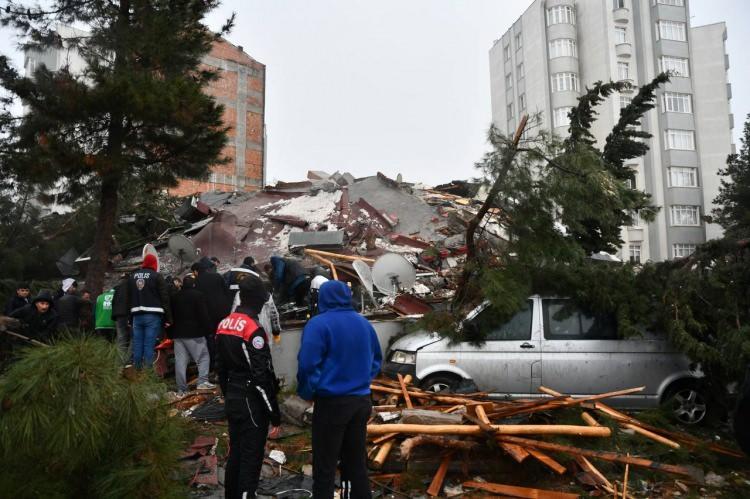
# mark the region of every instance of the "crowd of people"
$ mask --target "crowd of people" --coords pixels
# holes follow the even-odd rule
[[[371,498],[366,463],[366,425],[371,413],[370,383],[380,370],[382,355],[377,335],[368,321],[353,309],[351,288],[341,281],[327,279],[323,271],[305,268],[297,259],[274,257],[260,271],[252,257],[245,258],[241,265],[223,274],[217,273],[218,260],[202,257],[183,278],[164,277],[158,271],[157,258],[147,254],[138,270],[120,275],[117,283],[92,301],[89,291],[80,290],[75,279],[64,279],[58,292],[42,291],[32,298],[28,284],[19,282],[15,293],[6,304],[5,315],[18,319],[30,339],[50,343],[63,331],[93,330],[116,343],[124,364],[131,364],[137,369],[149,369],[154,360],[157,339],[163,337],[173,341],[177,392],[183,394],[188,391],[187,368],[191,359],[198,366],[197,390],[213,390],[217,386],[209,381],[213,372],[224,396],[229,430],[230,449],[226,470],[225,488],[227,499],[253,497],[258,486],[267,439],[279,436],[281,419],[277,398],[279,386],[273,366],[271,344],[280,341],[281,325],[274,299],[309,307],[310,318],[305,327],[298,356],[297,394],[314,404],[313,431],[313,460],[314,498],[334,498],[336,468],[340,468],[343,498]]]

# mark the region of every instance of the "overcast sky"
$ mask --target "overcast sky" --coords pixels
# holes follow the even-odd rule
[[[484,135],[491,121],[488,50],[530,4],[532,0],[226,0],[208,21],[216,29],[232,11],[237,13],[236,27],[228,39],[267,66],[266,106],[268,181],[302,179],[308,170],[348,171],[356,176],[373,175],[377,170],[392,176],[402,172],[405,180],[437,183],[474,175],[473,165],[486,149]],[[728,24],[727,46],[731,66],[729,76],[733,86],[732,110],[735,114],[736,138],[750,109],[750,59],[744,51],[750,46],[750,3],[745,0],[691,0],[692,26],[724,21]],[[0,48],[4,54],[11,50],[10,32],[3,30]]]

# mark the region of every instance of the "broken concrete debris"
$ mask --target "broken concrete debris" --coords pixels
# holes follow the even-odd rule
[[[324,266],[329,273],[352,284],[356,296],[362,294],[360,277],[352,265],[354,259],[360,259],[370,264],[385,253],[400,253],[418,270],[417,281],[413,289],[403,290],[397,300],[378,300],[376,308],[400,315],[422,315],[453,296],[466,255],[465,232],[467,223],[476,214],[480,202],[476,197],[481,190],[478,184],[457,181],[435,189],[392,179],[381,173],[358,179],[348,173],[309,171],[306,180],[298,182],[279,182],[260,191],[239,193],[209,192],[186,197],[174,215],[184,223],[166,230],[152,243],[159,252],[163,272],[178,276],[187,271],[191,261],[170,253],[167,242],[171,236],[182,234],[191,240],[196,256],[217,257],[221,262],[218,271],[223,272],[239,264],[248,255],[261,264],[274,255],[298,257],[309,267]],[[141,258],[140,246],[136,245],[113,261],[116,272],[138,267]],[[484,226],[494,244],[502,241],[502,233],[496,215],[489,215]],[[321,250],[336,253],[323,259],[312,257],[303,250]],[[365,312],[372,309],[373,301],[360,299]]]

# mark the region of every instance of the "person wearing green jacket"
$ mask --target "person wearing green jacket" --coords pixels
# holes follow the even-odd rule
[[[112,307],[115,290],[116,289],[112,288],[99,295],[97,299],[94,313],[95,327],[96,332],[101,333],[108,341],[113,341],[115,336],[116,324],[112,316]]]

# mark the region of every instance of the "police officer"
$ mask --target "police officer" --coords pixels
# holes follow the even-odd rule
[[[267,437],[276,438],[280,433],[280,414],[277,402],[278,385],[273,367],[268,336],[258,322],[258,316],[267,298],[267,292],[261,280],[254,276],[248,276],[239,283],[240,306],[220,323],[216,335],[217,370],[219,375],[219,382],[225,397],[225,408],[229,425],[230,452],[226,469],[225,490],[227,499],[254,497],[259,481]],[[273,426],[269,434],[269,422]]]

